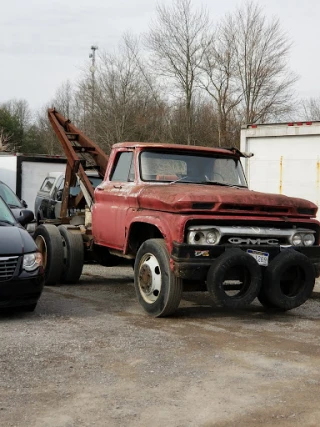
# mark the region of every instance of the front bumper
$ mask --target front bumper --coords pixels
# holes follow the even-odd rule
[[[44,286],[44,273],[38,273],[31,275],[23,272],[20,276],[13,277],[11,280],[0,282],[0,308],[15,307],[21,306],[25,306],[36,303],[40,297]]]
[[[171,256],[173,263],[173,269],[176,276],[188,280],[197,280],[201,281],[206,280],[208,270],[216,258],[217,258],[228,249],[240,249],[246,252],[249,249],[269,253],[269,262],[274,258],[282,251],[288,248],[284,246],[273,246],[251,245],[240,246],[234,245],[215,246],[205,245],[193,245],[174,242]],[[302,247],[291,246],[290,248],[303,254],[309,258],[313,264],[315,269],[315,276],[320,277],[320,246]]]

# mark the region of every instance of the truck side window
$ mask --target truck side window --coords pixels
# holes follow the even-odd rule
[[[56,178],[49,177],[47,178],[46,178],[42,185],[40,189],[40,191],[46,192],[50,192],[53,186],[55,179]]]
[[[121,152],[118,156],[116,162],[116,164],[111,177],[111,181],[120,181],[124,182],[128,181],[132,181],[132,176],[133,152]]]

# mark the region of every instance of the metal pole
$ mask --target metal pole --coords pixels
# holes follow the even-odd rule
[[[95,62],[95,57],[96,51],[98,48],[99,47],[92,45],[94,46],[91,46],[92,53],[88,57],[92,59],[92,64],[90,68],[92,80],[92,96],[91,100],[92,104],[91,106],[92,108],[92,112],[93,112],[95,97],[95,69],[96,71]]]

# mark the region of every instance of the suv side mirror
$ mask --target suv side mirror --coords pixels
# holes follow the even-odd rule
[[[33,221],[34,219],[34,213],[30,210],[25,209],[21,209],[19,212],[19,215],[15,215],[15,219],[23,226]]]
[[[24,208],[27,208],[28,206],[25,200],[21,200],[21,202]]]

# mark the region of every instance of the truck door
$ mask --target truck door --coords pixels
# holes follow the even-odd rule
[[[130,196],[134,185],[133,151],[119,152],[115,160],[115,165],[109,179],[103,182],[96,188],[95,197],[94,224],[94,233],[96,240],[109,247],[117,249],[124,249],[126,214],[129,207],[135,205]]]
[[[51,202],[52,197],[51,194],[53,190],[55,182],[55,177],[48,176],[44,181],[37,195],[35,205],[35,215],[40,217],[40,219],[54,219],[53,212],[53,206]]]

